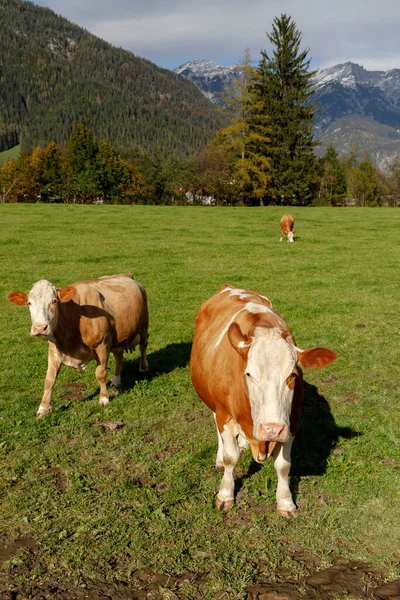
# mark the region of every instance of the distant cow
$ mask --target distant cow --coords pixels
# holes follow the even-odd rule
[[[294,242],[294,236],[293,238],[294,232],[293,228],[294,226],[294,219],[292,215],[290,214],[284,214],[281,219],[280,222],[281,235],[280,240],[281,241],[286,234],[287,238],[287,242]]]
[[[109,397],[106,385],[107,367],[110,350],[114,355],[116,367],[112,383],[117,388],[120,384],[124,350],[132,351],[139,344],[141,355],[139,371],[145,372],[149,369],[146,354],[148,335],[148,312],[146,292],[143,287],[128,274],[119,274],[76,283],[58,289],[46,280],[37,281],[29,293],[14,292],[6,296],[10,301],[20,306],[29,305],[32,323],[31,335],[40,337],[49,342],[48,353],[48,367],[45,381],[43,397],[36,415],[39,418],[51,413],[51,396],[54,385],[62,364],[76,368],[79,372],[83,372],[89,362],[93,360],[97,361],[96,376],[100,384],[100,405],[108,405]]]
[[[218,446],[216,465],[225,469],[216,500],[217,509],[227,511],[234,503],[234,485],[233,472],[242,448],[249,444],[255,461],[263,465],[272,454],[278,479],[276,496],[278,513],[286,517],[296,516],[297,510],[293,502],[288,483],[291,447],[300,422],[303,397],[303,381],[301,368],[324,367],[338,358],[333,350],[318,348],[303,351],[297,347],[289,327],[278,313],[273,310],[269,299],[255,292],[224,285],[221,290],[204,303],[198,311],[190,362],[191,379],[198,395],[213,412],[217,424]]]

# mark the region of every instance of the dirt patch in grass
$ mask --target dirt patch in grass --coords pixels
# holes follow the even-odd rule
[[[87,385],[83,383],[78,383],[73,382],[69,383],[63,384],[62,388],[66,391],[62,396],[62,401],[67,401],[81,399],[86,395],[87,389]]]
[[[352,404],[357,402],[360,400],[360,396],[357,394],[353,392],[347,392],[340,396],[338,399],[339,402],[347,404]]]
[[[56,577],[47,573],[45,561],[40,557],[40,547],[33,537],[25,536],[6,545],[0,545],[0,563],[3,567],[0,573],[0,597],[4,600],[37,599],[60,600],[103,600],[158,600],[162,598],[173,598],[179,600],[188,600],[200,597],[235,599],[232,590],[215,591],[214,595],[210,597],[208,586],[209,582],[207,574],[189,572],[182,575],[171,575],[159,573],[150,568],[140,568],[134,571],[127,580],[106,581],[99,576],[96,581],[84,580],[81,575],[78,582],[67,576]],[[307,571],[312,573],[301,580],[295,581],[287,568],[276,568],[272,574],[269,565],[263,561],[258,562],[256,579],[245,591],[247,600],[299,600],[304,597],[310,600],[334,600],[338,598],[357,598],[374,600],[378,599],[385,600],[400,597],[400,579],[385,584],[387,573],[383,570],[372,570],[367,563],[356,561],[343,561],[337,558],[334,564],[327,569],[318,570],[320,563],[318,557],[312,556],[306,549],[296,548],[291,553],[292,560],[299,563]],[[37,574],[40,570],[42,578],[38,579]]]

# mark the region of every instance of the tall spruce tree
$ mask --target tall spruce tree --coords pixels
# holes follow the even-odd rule
[[[315,72],[309,70],[310,61],[307,57],[309,51],[300,49],[302,36],[289,16],[283,14],[273,20],[271,34],[266,33],[273,47],[273,54],[271,58],[264,49],[261,53],[261,59],[249,88],[251,109],[246,113],[250,130],[262,135],[267,141],[256,148],[269,162],[269,180],[265,197],[266,201],[290,205],[307,204],[311,201],[317,181],[316,164],[313,149],[316,144],[313,139],[313,121],[317,106],[311,102],[311,79]]]

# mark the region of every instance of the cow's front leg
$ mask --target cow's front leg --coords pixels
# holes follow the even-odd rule
[[[277,475],[278,480],[276,493],[277,505],[277,510],[280,515],[286,518],[297,517],[297,509],[293,501],[289,486],[289,473],[291,465],[291,449],[293,441],[293,436],[290,440],[284,443],[278,443],[273,452],[274,465]]]
[[[116,388],[120,387],[121,381],[121,374],[124,357],[123,358],[123,353],[122,351],[120,352],[113,352],[113,354],[115,361],[115,373],[113,378],[111,382],[111,385]]]
[[[223,450],[223,459],[224,473],[216,499],[216,505],[219,510],[229,511],[234,503],[234,483],[233,472],[239,458],[240,453],[237,441],[235,427],[232,420],[224,425],[221,434]]]
[[[54,343],[49,342],[48,353],[48,365],[44,387],[44,393],[40,404],[36,414],[37,419],[43,417],[51,413],[51,405],[52,391],[62,364],[62,361]]]
[[[107,376],[107,369],[109,354],[109,349],[104,346],[100,346],[96,348],[96,359],[97,363],[96,372],[96,377],[100,385],[100,394],[99,403],[102,407],[109,403],[109,396],[106,384]]]

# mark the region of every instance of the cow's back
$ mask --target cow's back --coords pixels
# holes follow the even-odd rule
[[[80,336],[84,344],[93,347],[105,340],[111,349],[129,349],[138,333],[147,332],[148,322],[148,312],[146,292],[142,286],[132,278],[130,274],[111,275],[91,280],[77,282],[71,285],[76,291],[72,300],[64,305],[60,305],[63,311],[60,321],[60,326],[64,325],[64,329],[69,327],[75,331],[77,326],[76,319],[78,314]]]
[[[294,219],[292,215],[290,214],[284,214],[281,219],[280,224],[282,234],[286,235],[291,231],[293,230],[294,223]]]

